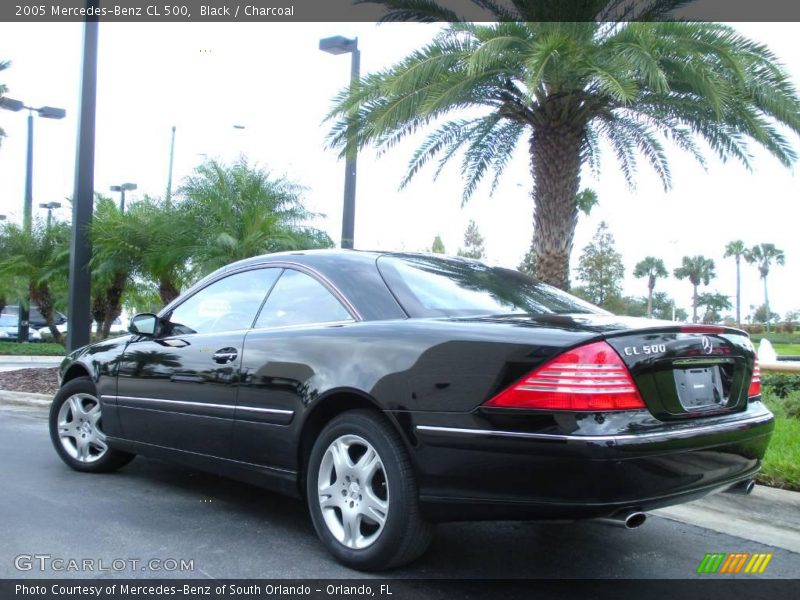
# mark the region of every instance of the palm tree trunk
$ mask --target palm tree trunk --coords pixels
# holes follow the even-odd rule
[[[0,296],[0,314],[2,314],[2,312],[4,309],[6,305],[6,300],[5,296]]]
[[[40,285],[30,285],[29,290],[31,301],[36,303],[41,314],[44,318],[53,337],[53,341],[59,344],[63,344],[63,337],[61,333],[57,328],[54,322],[54,305],[51,293],[47,284]]]
[[[113,322],[121,313],[121,298],[126,286],[128,277],[128,273],[122,272],[116,272],[111,286],[105,291],[107,311],[103,324],[102,333],[103,340],[110,336],[110,329]]]
[[[165,277],[160,279],[159,284],[159,295],[163,304],[165,306],[179,296],[180,291],[171,279]]]
[[[697,310],[698,302],[698,286],[693,284],[693,324],[698,322]]]
[[[737,326],[741,327],[741,298],[740,275],[740,266],[741,256],[737,254],[736,257],[736,316]]]
[[[581,150],[584,135],[583,126],[570,122],[561,124],[537,123],[530,139],[531,170],[534,181],[533,195],[534,205],[533,223],[534,227],[533,244],[537,267],[537,276],[541,281],[565,290],[569,288],[569,263],[578,215],[576,196],[580,184]]]
[[[105,294],[101,293],[98,293],[93,300],[92,309],[92,316],[96,324],[95,334],[99,337],[102,335],[102,326],[106,318],[107,312],[107,307]]]
[[[652,306],[653,294],[655,282],[651,279],[648,286],[647,318],[652,318]]]
[[[766,319],[766,326],[767,332],[770,332],[770,327],[771,313],[769,303],[768,295],[767,278],[766,274],[763,275],[764,288],[764,292]]]

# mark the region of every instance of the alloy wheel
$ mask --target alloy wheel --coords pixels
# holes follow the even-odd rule
[[[379,537],[384,528],[389,510],[389,489],[383,462],[373,446],[362,437],[355,435],[343,435],[332,442],[324,453],[319,469],[317,487],[320,506],[324,521],[331,534],[342,544],[349,548],[362,549],[371,546]]]
[[[70,457],[82,463],[92,463],[103,457],[108,450],[106,437],[101,428],[102,424],[101,405],[97,398],[89,394],[79,393],[71,396],[63,403],[59,411],[57,420],[59,441]]]

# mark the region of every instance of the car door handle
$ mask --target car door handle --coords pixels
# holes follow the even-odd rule
[[[222,348],[214,353],[212,357],[214,361],[221,364],[224,364],[235,361],[238,355],[238,351],[234,348]]]

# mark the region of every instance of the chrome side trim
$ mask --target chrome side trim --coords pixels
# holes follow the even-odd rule
[[[156,398],[133,397],[127,396],[101,396],[101,399],[112,400],[122,400],[145,401],[161,402],[181,405],[228,409],[264,413],[288,415],[294,415],[294,410],[288,410],[267,408],[247,407],[234,405],[207,403]]]
[[[237,411],[242,411],[261,412],[265,413],[276,414],[293,415],[295,411],[291,410],[278,409],[264,408],[250,407],[240,406],[236,406]]]
[[[664,432],[633,434],[603,435],[574,435],[552,434],[491,430],[470,429],[420,425],[416,426],[417,431],[457,435],[468,435],[531,439],[552,441],[604,443],[616,443],[626,441],[656,441],[689,438],[705,434],[711,434],[734,430],[746,426],[767,423],[773,420],[773,416],[769,414],[755,416],[744,420],[686,428]]]

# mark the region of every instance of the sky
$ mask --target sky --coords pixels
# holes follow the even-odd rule
[[[206,157],[230,162],[245,154],[251,162],[304,185],[307,207],[326,216],[316,222],[338,243],[340,237],[344,163],[325,143],[332,98],[349,80],[349,55],[334,56],[318,51],[318,39],[332,35],[358,37],[363,74],[387,67],[430,40],[440,25],[348,23],[101,23],[99,46],[95,189],[110,195],[109,186],[133,181],[139,188],[125,197],[128,203],[142,195],[161,196],[166,190],[171,126],[176,126],[174,188]],[[797,233],[800,193],[797,167],[789,170],[755,146],[752,172],[736,163],[723,164],[710,155],[707,171],[678,149],[668,148],[674,184],[666,193],[653,172],[642,163],[635,191],[628,189],[617,165],[607,151],[599,180],[585,172],[581,184],[596,189],[600,203],[578,226],[571,265],[574,271],[582,248],[588,243],[602,220],[608,223],[625,264],[624,294],[645,295],[647,283],[632,276],[635,263],[647,254],[663,258],[671,273],[684,255],[702,254],[715,260],[717,277],[707,289],[732,296],[736,290],[733,259],[722,259],[726,242],[740,238],[748,245],[770,241],[786,252],[786,266],[772,268],[769,279],[771,307],[780,314],[800,309],[796,282],[800,260],[800,237]],[[438,234],[450,254],[459,250],[468,221],[474,219],[486,241],[487,262],[515,268],[530,245],[533,227],[530,172],[526,150],[521,146],[493,196],[484,185],[464,207],[461,202],[462,181],[456,161],[434,182],[432,169],[423,171],[403,190],[397,189],[412,152],[424,136],[416,136],[381,157],[370,149],[359,153],[355,237],[356,248],[419,251],[429,248]],[[65,220],[71,216],[64,199],[73,193],[82,36],[81,23],[16,24],[0,23],[0,59],[13,62],[0,76],[9,96],[37,107],[45,105],[66,108],[65,120],[34,119],[34,214],[45,215],[38,203],[60,200],[65,206],[54,215]],[[25,166],[26,122],[24,114],[0,111],[0,125],[8,134],[0,149],[0,214],[21,222]],[[733,25],[747,36],[770,45],[800,89],[800,26],[796,23],[742,23]],[[743,266],[742,317],[763,302],[763,288],[755,266]],[[671,277],[656,284],[688,309],[691,303],[691,284]]]

